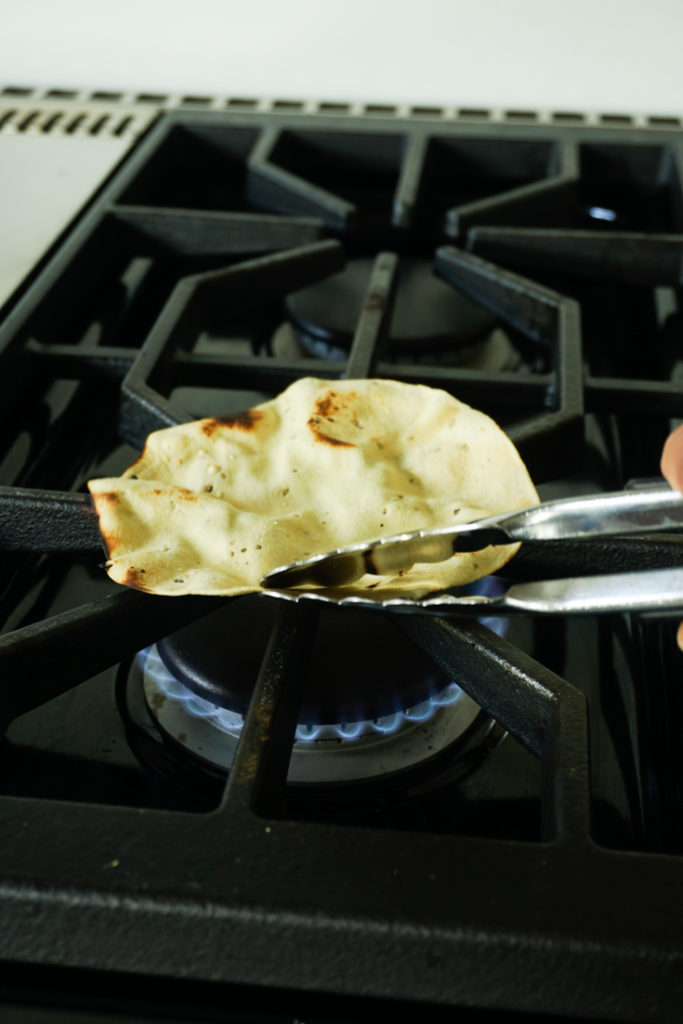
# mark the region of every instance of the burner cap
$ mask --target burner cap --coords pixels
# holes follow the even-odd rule
[[[385,617],[344,610],[324,610],[320,614],[299,721],[304,726],[373,719],[415,706],[446,687],[451,680]],[[268,640],[278,612],[278,603],[255,595],[235,599],[209,615],[159,642],[157,646],[164,664],[177,679],[205,700],[242,714],[246,713]]]
[[[495,317],[434,275],[431,265],[427,260],[407,259],[400,262],[397,295],[390,331],[390,342],[397,351],[431,350],[468,344],[491,331],[497,324]],[[287,310],[296,329],[310,339],[349,349],[361,311],[373,264],[371,259],[359,258],[350,261],[344,270],[322,281],[291,294],[286,301]]]

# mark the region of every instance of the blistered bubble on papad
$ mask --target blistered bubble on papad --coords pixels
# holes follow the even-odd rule
[[[513,444],[490,418],[437,389],[385,380],[323,381],[309,378],[299,380],[273,400],[235,416],[199,420],[150,434],[141,457],[120,477],[88,482],[108,555],[107,574],[118,583],[159,595],[234,595],[260,590],[262,576],[277,566],[363,540],[419,529],[452,525],[535,504],[539,497]],[[416,597],[466,583],[502,568],[519,546],[513,545],[457,555],[442,563],[417,565],[397,576],[365,576],[343,591],[384,600],[390,596]]]

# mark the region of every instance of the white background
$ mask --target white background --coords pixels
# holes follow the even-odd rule
[[[544,109],[610,113],[683,114],[683,0],[470,0],[316,0],[183,0],[0,0],[0,85],[197,93],[223,96],[477,106],[510,109]]]

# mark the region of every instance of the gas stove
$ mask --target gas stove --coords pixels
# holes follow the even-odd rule
[[[53,243],[6,305],[0,327],[2,402],[0,516],[3,713],[0,870],[2,995],[8,1013],[29,1006],[44,1016],[77,1008],[112,1018],[222,1020],[231,1005],[240,1019],[364,1020],[406,1007],[434,1021],[467,1011],[475,1019],[674,1021],[680,1018],[683,862],[680,654],[673,620],[630,616],[463,621],[284,606],[272,598],[160,598],[110,583],[85,481],[118,474],[134,461],[149,431],[203,416],[236,416],[300,378],[385,377],[442,388],[493,416],[513,438],[544,498],[645,485],[656,474],[663,439],[683,415],[680,274],[683,228],[681,130],[673,123],[634,124],[562,115],[542,121],[525,111],[493,123],[483,111],[306,109],[232,103],[206,110],[196,102],[146,115],[79,216]],[[549,545],[542,556],[522,550],[504,571],[512,579],[683,565],[681,539],[662,535],[637,541]]]

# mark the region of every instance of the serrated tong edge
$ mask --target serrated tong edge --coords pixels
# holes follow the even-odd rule
[[[683,614],[683,568],[673,568],[512,584],[503,594],[493,596],[460,594],[444,594],[420,599],[392,598],[384,600],[366,598],[360,595],[330,596],[319,590],[264,590],[266,595],[300,603],[313,601],[348,608],[441,615],[460,615],[473,616],[517,613],[540,614],[595,614],[621,612],[650,612],[665,615],[678,613]]]

